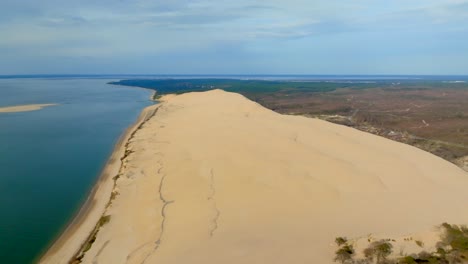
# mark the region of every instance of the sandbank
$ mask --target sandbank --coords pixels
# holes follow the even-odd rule
[[[35,111],[40,110],[46,107],[58,105],[56,104],[29,104],[27,105],[21,105],[4,107],[0,107],[0,113],[5,113],[22,112]]]

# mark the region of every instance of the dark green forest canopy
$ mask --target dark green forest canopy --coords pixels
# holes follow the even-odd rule
[[[159,95],[174,93],[177,94],[196,91],[205,91],[215,89],[222,89],[231,92],[237,92],[242,94],[271,93],[279,92],[284,93],[313,92],[330,92],[341,88],[356,89],[360,89],[379,88],[396,90],[403,89],[414,89],[419,90],[424,89],[447,88],[453,88],[468,89],[468,83],[450,83],[441,81],[425,80],[391,80],[361,81],[357,80],[349,81],[279,81],[257,80],[219,79],[131,79],[112,82],[109,84],[147,88],[156,90]]]

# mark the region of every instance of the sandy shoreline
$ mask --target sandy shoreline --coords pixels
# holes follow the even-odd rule
[[[114,185],[113,177],[118,174],[122,164],[121,159],[125,154],[126,149],[125,146],[128,141],[141,124],[145,122],[149,116],[153,115],[159,105],[151,105],[143,110],[134,124],[127,129],[118,141],[103,171],[96,182],[87,199],[71,222],[57,239],[53,243],[48,249],[44,255],[40,258],[39,263],[67,263],[76,255],[88,238],[94,229],[96,224],[100,219],[111,196]]]
[[[7,113],[22,112],[35,111],[43,109],[43,108],[58,105],[56,104],[31,104],[27,105],[21,105],[4,107],[0,107],[0,113]]]
[[[210,92],[165,96],[160,104],[146,108],[135,125],[129,129],[116,148],[104,172],[79,215],[43,257],[40,263],[66,263],[75,256],[94,232],[93,242],[80,257],[81,263],[333,263],[334,238],[338,236],[363,237],[369,234],[399,237],[415,233],[425,233],[445,221],[457,224],[468,223],[468,215],[462,202],[468,199],[464,186],[468,186],[468,175],[456,166],[416,148],[342,126],[303,117],[280,115],[246,99],[240,95],[216,90]],[[110,215],[110,220],[93,232],[102,215]],[[114,191],[113,200],[109,205],[109,199]],[[113,177],[118,174],[119,178],[114,182]]]

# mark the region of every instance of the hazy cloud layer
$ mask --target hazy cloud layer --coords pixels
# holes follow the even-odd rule
[[[312,1],[303,0],[239,1],[211,0],[188,1],[184,0],[161,1],[139,0],[83,0],[79,1],[61,0],[1,0],[0,7],[0,74],[25,73],[237,73],[368,74],[391,73],[414,74],[468,74],[468,1],[450,0],[396,0],[392,1],[376,0]]]

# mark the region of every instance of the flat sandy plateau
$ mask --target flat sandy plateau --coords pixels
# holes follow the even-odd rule
[[[125,153],[110,205],[103,211],[103,205],[109,201],[110,191],[96,191],[92,199],[99,205],[92,218],[84,217],[83,223],[88,223],[88,228],[83,228],[79,222],[72,231],[68,230],[43,259],[43,263],[63,263],[75,254],[99,218],[98,213],[111,216],[109,222],[100,227],[95,239],[81,259],[83,263],[172,263],[226,264],[231,263],[333,263],[335,247],[334,241],[337,236],[356,238],[368,235],[398,237],[431,231],[443,222],[458,224],[468,223],[468,210],[466,210],[468,174],[449,162],[416,148],[350,128],[315,119],[277,114],[237,94],[215,90],[201,93],[191,93],[163,98],[163,103],[146,109],[157,113],[147,117],[125,145]],[[114,183],[109,176],[100,181]]]
[[[58,104],[31,104],[27,105],[10,106],[6,107],[0,107],[0,113],[4,113],[21,112],[33,111],[40,110],[46,107],[57,105]]]

